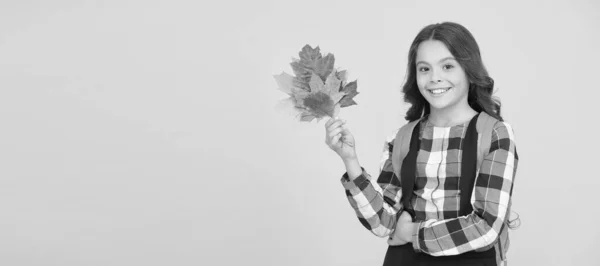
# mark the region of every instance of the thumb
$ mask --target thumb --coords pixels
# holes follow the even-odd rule
[[[349,129],[347,125],[347,123],[346,125],[344,120],[344,123],[340,126],[342,130],[341,132],[348,133],[350,133]]]
[[[344,126],[341,132],[342,132],[343,135],[351,135],[351,134],[350,130],[346,127]]]

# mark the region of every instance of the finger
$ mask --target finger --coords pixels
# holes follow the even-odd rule
[[[336,118],[330,117],[325,124],[325,128],[328,128],[332,123],[336,121]]]
[[[344,120],[337,120],[331,124],[327,129],[329,131],[331,131],[338,127],[340,127],[346,123],[346,121]]]
[[[326,134],[325,142],[327,145],[332,146],[336,144],[338,144],[336,143],[341,140],[342,134],[338,132],[338,134],[331,134],[328,132],[327,136]],[[335,139],[337,136],[337,140]]]
[[[328,127],[335,122],[338,121],[343,120],[337,117],[330,117],[330,119],[326,122],[325,126]]]
[[[339,143],[341,136],[339,133],[338,135],[334,136],[331,141],[331,145],[334,146],[335,146]]]
[[[351,135],[351,134],[350,130],[346,127],[342,127],[342,134],[347,135]]]
[[[341,122],[341,120],[334,120],[327,128],[328,131],[330,131],[340,126]]]
[[[341,134],[343,130],[343,129],[339,127],[333,130],[328,133],[328,136],[332,138],[333,137],[339,134],[341,135]]]
[[[342,128],[340,134],[341,134],[343,139],[347,139],[348,136],[352,137],[352,135],[348,129],[346,128]]]

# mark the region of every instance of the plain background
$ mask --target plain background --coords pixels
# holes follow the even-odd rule
[[[377,173],[384,139],[402,124],[406,106],[399,91],[405,76],[408,47],[420,29],[431,23],[453,21],[466,25],[479,43],[485,65],[496,82],[496,95],[502,99],[504,119],[514,127],[520,160],[513,197],[513,208],[520,216],[523,225],[511,233],[510,265],[598,265],[598,186],[598,104],[600,77],[600,5],[597,1],[512,2],[484,5],[478,1],[213,1],[1,1],[0,14],[0,265],[381,265],[387,243],[362,227],[347,201],[339,180],[344,171],[342,162],[324,143],[324,122],[302,123],[274,107],[286,95],[278,90],[273,74],[293,73],[289,64],[306,43],[336,55],[336,67],[348,70],[350,80],[358,79],[358,105],[340,110],[355,136],[360,162],[373,176]]]

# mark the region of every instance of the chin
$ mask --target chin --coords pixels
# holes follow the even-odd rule
[[[439,106],[441,105],[435,106],[437,105],[431,105],[430,103],[430,109],[441,110],[443,110],[447,108],[448,107],[450,106],[447,105],[443,105]]]
[[[439,101],[439,99],[427,99],[431,109],[444,109],[448,107],[449,107],[450,104],[448,102],[444,101]]]

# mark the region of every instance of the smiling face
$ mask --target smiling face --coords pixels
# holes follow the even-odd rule
[[[437,111],[453,109],[468,106],[468,97],[469,81],[464,70],[448,49],[443,42],[435,40],[428,40],[421,43],[418,47],[416,57],[416,79],[419,90],[429,104],[432,111]]]

